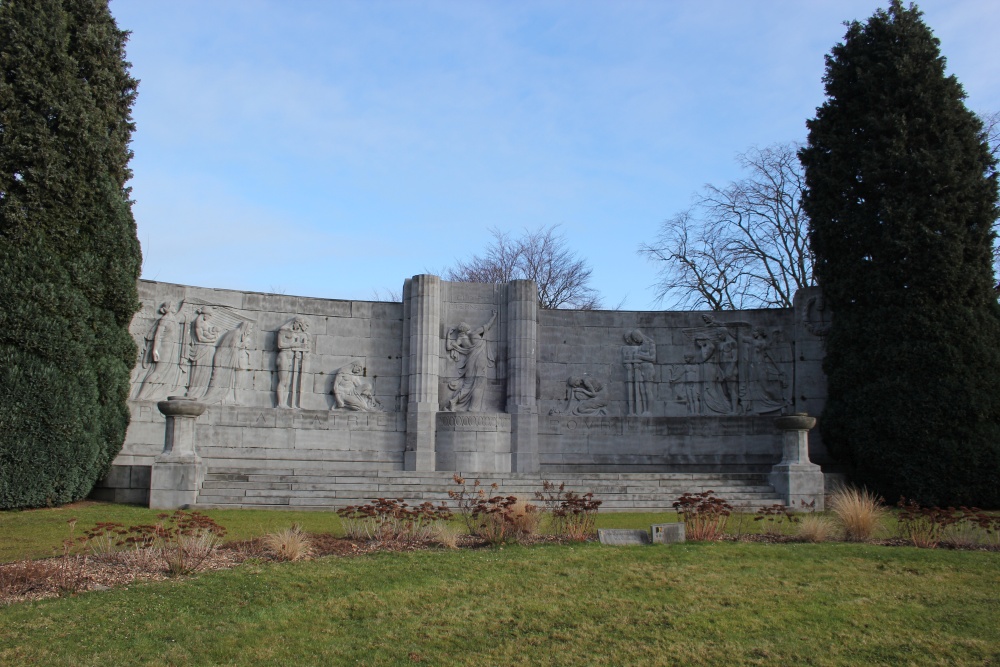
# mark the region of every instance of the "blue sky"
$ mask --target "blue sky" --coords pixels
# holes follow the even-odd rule
[[[587,260],[607,307],[653,309],[656,267],[635,253],[640,243],[653,240],[660,222],[690,205],[692,194],[707,183],[724,184],[740,176],[733,157],[750,146],[805,139],[805,121],[823,101],[823,56],[844,36],[844,20],[865,19],[883,2],[762,0],[551,2],[260,0],[111,0],[119,27],[132,31],[127,53],[140,84],[135,114],[133,199],[144,256],[143,278],[184,284],[346,299],[371,299],[374,291],[399,290],[405,278],[423,272],[438,273],[488,244],[490,227],[514,231],[557,223],[574,251]],[[1000,3],[995,0],[935,0],[919,3],[974,111],[1000,111]]]

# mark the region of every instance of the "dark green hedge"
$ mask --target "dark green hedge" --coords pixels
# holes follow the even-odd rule
[[[83,498],[106,471],[122,446],[128,422],[129,373],[137,354],[127,326],[138,306],[136,286],[142,259],[127,191],[131,113],[137,82],[129,76],[123,50],[127,34],[117,29],[105,0],[1,0],[0,5],[0,317],[0,508],[53,505]]]

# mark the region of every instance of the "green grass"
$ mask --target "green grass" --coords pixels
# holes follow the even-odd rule
[[[181,581],[170,581],[0,608],[0,664],[105,665],[120,664],[179,665],[225,664],[240,665],[593,665],[986,665],[1000,662],[1000,558],[999,554],[841,544],[688,543],[684,545],[618,548],[587,545],[374,554],[355,558],[326,558],[311,563],[251,565]]]

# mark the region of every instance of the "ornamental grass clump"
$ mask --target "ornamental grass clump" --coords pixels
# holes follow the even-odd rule
[[[855,542],[866,542],[872,540],[881,529],[883,519],[887,513],[882,498],[864,488],[843,487],[832,493],[829,505],[842,526],[844,540]]]
[[[817,543],[828,541],[833,535],[835,527],[832,521],[827,517],[816,515],[807,515],[801,519],[798,525],[797,534],[798,538],[806,542]]]
[[[723,536],[728,517],[733,512],[733,507],[726,501],[713,495],[714,491],[710,490],[697,494],[685,493],[673,503],[673,507],[684,522],[686,538],[693,541],[713,541],[718,540]]]
[[[284,561],[295,561],[311,559],[314,554],[313,542],[309,535],[303,531],[298,524],[294,524],[289,528],[264,535],[261,541],[266,552],[274,558]]]

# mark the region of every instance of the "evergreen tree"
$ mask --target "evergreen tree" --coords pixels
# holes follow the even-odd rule
[[[107,470],[122,445],[129,419],[127,404],[130,371],[137,351],[127,328],[138,306],[136,283],[142,261],[127,187],[132,105],[137,85],[123,56],[127,33],[117,28],[105,0],[0,0],[0,509],[65,503],[84,497]]]
[[[965,93],[954,76],[947,76],[938,41],[922,21],[919,9],[895,1],[863,23],[850,23],[844,40],[826,57],[826,101],[809,123],[808,145],[799,154],[807,175],[804,207],[811,220],[810,239],[815,256],[815,275],[834,314],[824,367],[828,375],[828,402],[820,422],[825,443],[854,467],[856,479],[893,501],[902,494],[927,503],[966,503],[1000,507],[1000,315],[993,289],[991,254],[998,192],[994,164],[979,119],[964,106]]]

